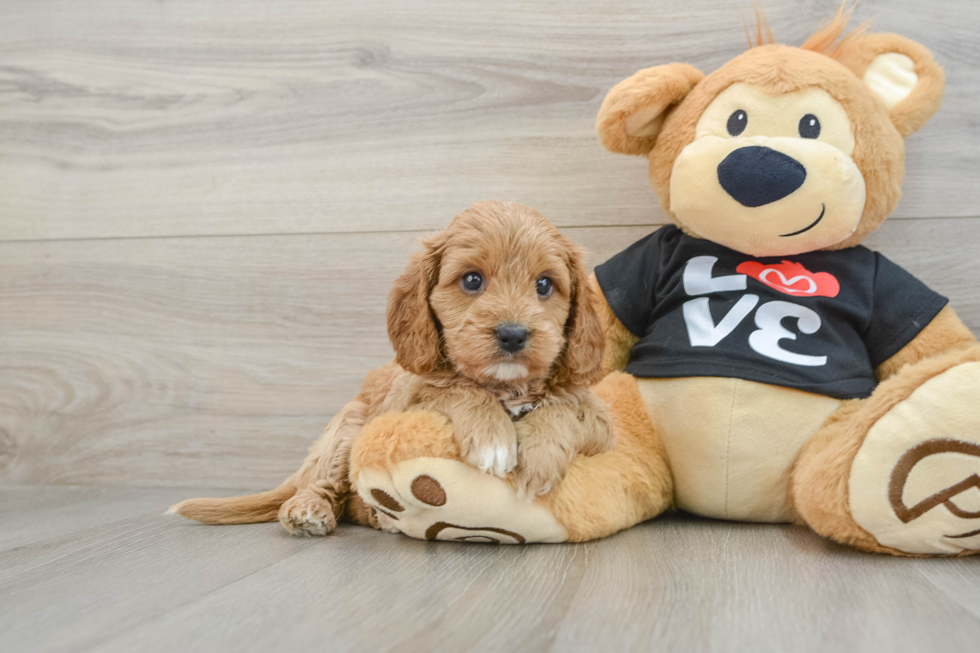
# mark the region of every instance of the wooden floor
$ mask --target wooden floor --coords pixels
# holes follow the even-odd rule
[[[452,651],[475,650],[520,651],[975,651],[980,640],[980,567],[975,560],[909,560],[870,556],[832,545],[800,527],[715,522],[674,516],[655,520],[603,541],[578,545],[498,546],[419,541],[356,527],[342,527],[328,538],[293,538],[276,524],[212,527],[163,516],[165,506],[200,490],[63,487],[11,487],[0,493],[0,630],[4,652],[79,651]]]
[[[209,528],[161,515],[167,506],[184,497],[274,486],[294,469],[332,415],[355,394],[366,371],[391,359],[383,320],[386,294],[422,233],[440,228],[474,200],[499,198],[534,205],[600,262],[667,221],[647,181],[645,161],[604,152],[594,133],[594,118],[607,89],[642,67],[682,60],[709,72],[746,48],[741,16],[752,12],[750,0],[275,0],[0,0],[0,651],[257,651],[340,650],[973,651],[980,649],[980,560],[898,560],[860,554],[828,544],[803,529],[665,518],[598,543],[517,548],[429,543],[348,527],[323,540],[290,539],[277,525]],[[976,116],[980,98],[980,4],[973,0],[863,0],[855,17],[924,42],[945,67],[948,83],[943,108],[924,130],[908,139],[904,197],[889,221],[866,241],[943,293],[974,332],[980,333],[980,136]],[[776,40],[798,45],[837,7],[837,0],[763,0]]]

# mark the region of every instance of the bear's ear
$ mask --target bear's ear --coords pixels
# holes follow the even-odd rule
[[[906,137],[923,127],[939,108],[944,89],[945,79],[943,71],[926,48],[911,40],[895,34],[871,34],[857,37],[843,49],[838,59],[867,84],[873,93],[880,98],[888,109],[891,120],[902,136]]]
[[[682,100],[703,77],[703,73],[688,64],[673,63],[642,70],[616,85],[606,96],[597,118],[597,130],[602,144],[611,151],[624,154],[647,155],[653,147],[667,111]]]

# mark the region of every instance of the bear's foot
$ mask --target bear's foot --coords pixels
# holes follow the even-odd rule
[[[374,466],[361,468],[356,481],[359,495],[363,501],[375,509],[379,523],[384,530],[397,531],[418,539],[519,544],[534,542],[559,542],[567,540],[567,533],[546,508],[518,497],[511,484],[504,480],[482,472],[460,461],[441,458],[414,458],[382,467]]]
[[[910,554],[963,555],[980,551],[980,362],[966,362],[947,369],[911,390],[871,426],[852,463],[848,480],[850,509],[855,522],[883,546]]]
[[[569,539],[566,530],[548,509],[538,503],[520,499],[510,482],[479,470],[463,462],[448,421],[441,415],[425,412],[384,414],[372,421],[355,442],[351,458],[351,481],[362,501],[375,510],[379,526],[384,530],[400,532],[418,539],[505,543],[560,542]]]

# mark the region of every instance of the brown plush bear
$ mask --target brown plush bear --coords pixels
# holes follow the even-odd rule
[[[761,42],[707,76],[687,64],[675,63],[642,70],[611,89],[598,116],[599,138],[613,152],[647,156],[651,183],[675,225],[662,228],[595,269],[606,340],[607,377],[594,389],[610,405],[619,438],[615,451],[576,459],[561,485],[533,503],[519,500],[509,484],[462,463],[446,419],[430,413],[388,414],[368,425],[352,451],[351,481],[365,502],[394,516],[385,525],[415,537],[516,542],[587,540],[604,536],[654,516],[671,506],[713,518],[806,524],[822,535],[865,550],[903,555],[975,553],[980,540],[980,346],[944,300],[886,258],[859,245],[885,219],[898,202],[904,169],[904,138],[922,127],[939,107],[945,78],[927,49],[899,35],[853,32],[841,39],[847,20],[843,13],[797,48]]]

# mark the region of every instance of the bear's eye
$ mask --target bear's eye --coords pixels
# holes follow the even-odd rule
[[[480,273],[473,271],[474,272],[469,272],[463,275],[461,279],[461,284],[464,290],[471,293],[475,293],[481,291],[484,286],[484,279]]]
[[[814,114],[807,114],[800,120],[798,129],[800,136],[804,138],[814,139],[820,136],[821,126],[819,120]]]
[[[747,125],[747,113],[743,110],[737,110],[731,114],[727,122],[727,130],[730,135],[734,137],[743,133]]]

